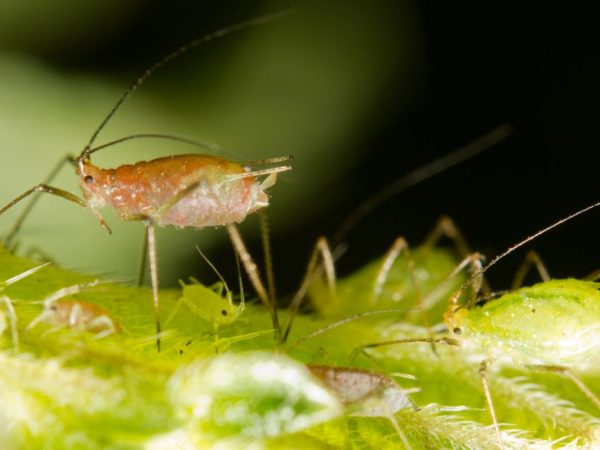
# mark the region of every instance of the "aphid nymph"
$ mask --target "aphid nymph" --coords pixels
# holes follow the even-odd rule
[[[113,334],[118,334],[121,329],[119,324],[108,311],[98,305],[80,301],[66,300],[62,300],[64,297],[77,294],[82,290],[97,285],[98,281],[75,285],[65,288],[60,289],[43,300],[44,310],[31,322],[27,328],[29,330],[41,323],[46,323],[58,329],[63,328],[69,328],[78,332],[87,332],[95,334],[98,339]]]

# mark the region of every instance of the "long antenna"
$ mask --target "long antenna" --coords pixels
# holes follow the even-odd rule
[[[557,221],[533,234],[513,245],[499,255],[495,257],[486,265],[480,270],[469,277],[463,284],[452,296],[450,300],[452,304],[456,304],[461,294],[473,281],[481,276],[502,259],[528,243],[536,239],[540,236],[561,225],[599,206],[600,206],[600,201],[598,201],[565,217]]]
[[[478,154],[506,138],[512,133],[513,127],[508,124],[502,124],[476,140],[411,172],[403,177],[393,182],[364,201],[344,220],[333,236],[331,241],[334,246],[342,242],[350,230],[370,212],[394,196],[423,181],[433,176],[465,161]]]
[[[276,20],[289,14],[293,11],[289,9],[276,13],[256,18],[242,22],[223,28],[192,41],[180,47],[157,62],[143,72],[130,86],[122,95],[94,132],[82,152],[78,159],[83,161],[89,154],[90,150],[100,133],[105,127],[128,97],[138,88],[157,70],[165,65],[169,62],[190,50],[203,44],[241,30],[257,26],[272,21]]]

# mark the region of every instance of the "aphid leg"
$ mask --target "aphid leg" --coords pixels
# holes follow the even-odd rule
[[[14,308],[10,299],[6,296],[0,296],[0,301],[5,303],[9,318],[11,330],[13,344],[16,351],[20,350],[19,349],[19,342],[17,326],[17,317]]]
[[[362,312],[348,317],[343,318],[335,322],[329,324],[312,332],[305,336],[300,338],[293,342],[285,349],[285,353],[289,353],[293,349],[313,338],[334,329],[361,318],[376,315],[388,315],[396,313],[400,314],[402,313],[406,314],[407,308],[394,308],[392,309],[388,309],[369,311]]]
[[[268,292],[270,299],[274,300],[276,297],[276,292],[273,268],[273,263],[270,239],[270,229],[267,215],[262,208],[258,212],[263,250],[264,263],[265,267],[267,282]],[[271,175],[275,176],[275,174],[271,174]]]
[[[22,226],[23,223],[36,204],[39,198],[39,195],[34,195],[19,216],[7,236],[4,243],[8,248],[12,242],[12,241]],[[69,163],[73,164],[76,158],[72,155],[65,155],[53,169],[42,183],[42,185],[46,185],[50,184],[60,171],[65,164]]]
[[[460,345],[456,339],[445,337],[434,338],[428,337],[426,338],[412,338],[398,339],[362,345],[353,349],[350,355],[350,359],[351,363],[359,354],[366,356],[373,361],[375,360],[365,351],[368,349],[399,344],[416,343],[425,343],[436,344],[440,343],[445,345],[458,346]]]
[[[76,302],[70,309],[68,319],[68,327],[76,330],[80,332],[88,330],[93,330],[97,327],[103,326],[104,330],[95,334],[97,340],[112,334],[116,334],[116,328],[112,319],[106,315],[103,315],[96,317],[87,323],[85,323],[85,314],[82,305]]]
[[[585,276],[583,279],[587,281],[596,281],[600,279],[600,269],[598,269]]]
[[[106,315],[102,315],[93,319],[93,320],[89,322],[89,328],[93,329],[97,327],[104,327],[105,331],[101,331],[95,334],[96,339],[100,339],[110,335],[118,333],[118,329],[114,322],[112,318]]]
[[[492,400],[491,392],[490,391],[486,374],[487,368],[489,366],[490,362],[486,360],[483,360],[480,365],[479,372],[481,379],[486,399],[497,437],[500,448],[504,449],[503,441],[500,432],[500,430]]]
[[[160,332],[161,334],[160,319],[159,292],[158,265],[157,263],[156,250],[155,230],[153,221],[148,217],[144,220],[147,230],[147,238],[148,253],[150,268],[151,279],[153,300],[155,312],[156,328],[156,341],[157,351],[160,352]]]
[[[67,191],[44,184],[40,184],[35,186],[18,196],[6,205],[0,209],[0,215],[4,214],[9,209],[32,194],[41,193],[46,193],[58,196],[70,201],[83,207],[87,207],[88,205],[86,201]],[[14,237],[20,228],[25,217],[23,215],[18,220],[6,239],[5,243],[7,246]]]
[[[473,254],[473,252],[467,242],[459,228],[451,217],[444,215],[439,218],[436,224],[425,239],[422,247],[427,251],[435,247],[439,242],[444,237],[450,240],[453,244],[459,257],[464,259]],[[481,290],[485,296],[491,294],[491,288],[482,276],[481,283]]]
[[[321,236],[317,241],[313,250],[299,289],[294,296],[289,307],[289,318],[281,342],[285,342],[290,333],[293,321],[309,288],[316,278],[321,275],[324,269],[329,289],[330,295],[335,295],[336,287],[336,278],[334,260],[327,239]],[[320,255],[323,264],[318,266],[318,259]]]
[[[559,373],[571,379],[584,395],[586,395],[595,405],[600,410],[600,399],[584,384],[582,380],[573,373],[568,367],[549,365],[526,365],[527,368],[533,370],[554,372],[555,373]]]
[[[50,305],[58,300],[67,296],[74,295],[80,292],[85,288],[94,287],[102,282],[98,279],[97,279],[90,282],[74,285],[59,289],[51,294],[45,298],[42,302],[46,308]]]
[[[270,299],[262,281],[260,275],[258,268],[252,257],[246,247],[237,228],[234,224],[227,224],[226,227],[235,251],[239,257],[253,286],[262,302],[269,311],[275,331],[276,340],[280,341],[281,331],[279,323],[275,304]]]
[[[429,337],[433,339],[433,334],[431,330],[431,326],[424,303],[424,299],[421,292],[415,271],[415,265],[411,255],[409,246],[406,240],[402,237],[398,237],[387,252],[384,258],[380,269],[375,279],[371,296],[371,302],[375,303],[383,290],[383,286],[392,267],[396,259],[402,254],[404,255],[407,263],[407,267],[410,277],[412,286],[417,299],[416,306],[421,312],[423,324]],[[435,345],[432,340],[432,351],[436,353]]]
[[[541,258],[537,252],[533,250],[529,250],[515,274],[512,284],[511,289],[515,290],[521,287],[526,276],[533,265],[536,269],[541,279],[545,282],[550,280],[551,278],[547,269]]]
[[[140,260],[140,265],[139,269],[138,274],[137,286],[140,287],[144,284],[146,269],[147,265],[148,249],[148,229],[149,228],[145,227],[144,232],[144,237],[142,247],[142,252]]]

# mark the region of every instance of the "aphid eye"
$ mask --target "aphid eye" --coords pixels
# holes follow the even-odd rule
[[[57,311],[58,309],[59,308],[55,305],[52,305],[48,308],[52,311]]]
[[[224,316],[227,316],[227,311],[225,310],[221,310],[221,314]]]
[[[460,335],[462,331],[461,328],[454,328],[453,331],[454,334]]]
[[[86,184],[90,184],[94,182],[94,178],[90,175],[88,175],[84,177],[84,181]]]

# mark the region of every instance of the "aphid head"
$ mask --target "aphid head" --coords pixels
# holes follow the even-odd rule
[[[444,319],[447,326],[450,331],[454,334],[461,334],[463,330],[465,319],[468,314],[468,310],[464,306],[450,305],[445,314],[444,315]]]
[[[107,180],[106,172],[92,164],[88,155],[86,158],[78,158],[76,162],[76,172],[80,179],[80,186],[85,198],[90,206],[96,209],[101,208],[105,203],[104,197],[105,187]]]

